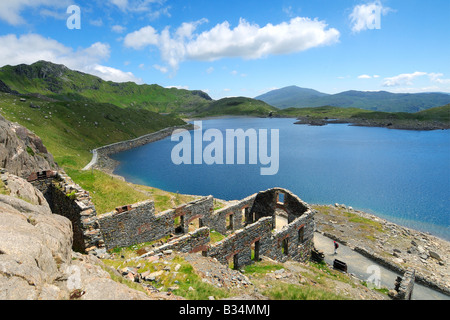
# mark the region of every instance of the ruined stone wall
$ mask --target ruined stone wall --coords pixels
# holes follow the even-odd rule
[[[178,252],[189,253],[193,253],[207,250],[210,240],[210,229],[207,227],[203,227],[201,228],[168,242],[165,244],[143,255],[138,258],[139,259],[158,254],[167,250],[173,250]]]
[[[394,293],[392,294],[392,298],[396,300],[411,300],[414,287],[415,279],[415,270],[411,268],[409,268],[404,274],[402,278],[401,277],[397,283],[396,281]]]
[[[272,259],[283,262],[289,259],[300,261],[305,261],[309,259],[314,246],[313,242],[315,225],[313,212],[306,203],[286,189],[274,188],[259,193],[221,210],[216,211],[214,215],[215,221],[214,228],[223,234],[230,231],[226,229],[225,222],[226,216],[231,213],[234,217],[234,229],[228,237],[221,241],[210,246],[207,255],[214,257],[224,264],[230,263],[232,259],[236,268],[252,263],[252,248],[261,256],[266,256]],[[286,214],[289,223],[279,231],[275,231],[275,222],[276,210],[283,210]],[[243,212],[248,216],[243,223]],[[242,208],[246,206],[250,209],[246,212]]]
[[[265,255],[270,258],[277,261],[284,262],[289,259],[297,261],[305,261],[309,259],[311,251],[314,246],[313,240],[314,238],[314,231],[315,225],[312,211],[308,211],[300,217],[285,226],[279,231],[272,233],[271,244],[268,249],[264,254]]]
[[[272,243],[271,239],[272,221],[272,217],[265,217],[256,222],[234,232],[226,238],[210,246],[206,254],[211,257],[215,258],[220,262],[224,264],[229,264],[232,260],[236,266],[233,267],[237,268],[251,263],[251,249],[252,245],[259,241],[259,251],[260,255],[265,255]]]
[[[212,215],[214,211],[214,199],[212,196],[208,196],[202,198],[177,207],[174,210],[172,221],[173,220],[178,217],[180,219],[181,223],[178,233],[188,233],[191,223],[198,219],[199,227],[207,226],[211,228],[214,224],[214,219],[213,221]]]
[[[95,207],[91,200],[89,193],[73,182],[71,178],[64,172],[47,171],[45,172],[33,173],[27,180],[36,188],[43,193],[53,213],[64,216],[70,220],[72,224],[73,234],[73,250],[83,253],[90,253],[101,256],[105,252],[104,247],[104,241],[98,225],[97,214]]]
[[[150,242],[161,239],[171,234],[179,233],[183,234],[188,232],[190,223],[195,219],[199,219],[208,223],[210,214],[213,210],[213,197],[209,196],[186,204],[173,209],[167,210],[161,213],[156,213],[153,201],[145,201],[128,206],[122,213],[119,207],[114,211],[100,216],[98,220],[100,228],[104,238],[107,250],[117,247],[127,247],[139,243]],[[182,221],[180,232],[176,232],[175,217]]]
[[[249,221],[245,216],[245,213],[250,214],[256,197],[256,194],[244,199],[235,204],[226,207],[215,211],[207,225],[211,228],[222,234],[226,234],[242,228],[247,224],[246,221]],[[252,224],[255,221],[250,221]]]

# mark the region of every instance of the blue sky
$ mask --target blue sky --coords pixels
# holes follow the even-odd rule
[[[243,96],[254,97],[273,89],[293,85],[314,89],[328,93],[336,93],[348,90],[404,92],[450,92],[450,0],[419,1],[415,0],[328,0],[234,1],[190,0],[180,1],[158,0],[101,0],[82,1],[60,0],[0,0],[0,65],[25,63],[29,64],[41,59],[64,64],[73,69],[97,75],[107,80],[143,83],[205,91],[214,99],[230,96]],[[68,27],[68,22],[80,22],[80,29]],[[71,5],[78,6],[80,13],[68,9]]]

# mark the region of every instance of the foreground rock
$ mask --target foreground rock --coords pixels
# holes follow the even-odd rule
[[[113,281],[106,268],[101,261],[94,257],[83,255],[72,251],[72,229],[70,221],[64,217],[52,214],[47,203],[40,192],[36,190],[23,179],[9,174],[2,174],[7,189],[9,185],[13,186],[10,195],[0,195],[0,300],[15,300],[32,299],[47,300],[60,299],[111,300],[150,299],[145,293],[131,289],[124,285]],[[16,189],[17,184],[22,186],[20,194],[22,199],[14,197],[20,191]]]
[[[0,167],[7,169],[12,174],[22,177],[27,177],[33,172],[35,172],[58,169],[54,161],[53,156],[49,153],[39,137],[24,127],[14,123],[7,121],[4,117],[0,115]]]

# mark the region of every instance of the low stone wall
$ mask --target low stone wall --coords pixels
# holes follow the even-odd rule
[[[134,259],[139,259],[155,255],[163,252],[169,250],[185,253],[193,253],[207,250],[210,240],[210,229],[207,227],[203,227],[173,240],[139,257]]]
[[[408,269],[404,274],[402,278],[398,277],[396,282],[395,285],[395,289],[390,292],[390,294],[394,300],[411,300],[414,287],[415,277],[415,270],[413,269]]]
[[[148,134],[131,140],[122,141],[108,145],[92,150],[93,157],[90,163],[83,168],[83,170],[88,170],[97,165],[103,167],[105,163],[110,163],[111,161],[109,155],[121,152],[163,139],[171,135],[175,130],[180,129],[186,129],[188,130],[193,128],[194,125],[188,124],[183,126],[177,126],[163,129],[157,132]]]

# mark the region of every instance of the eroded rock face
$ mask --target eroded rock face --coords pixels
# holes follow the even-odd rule
[[[0,300],[14,300],[37,299],[45,300],[62,299],[88,299],[99,300],[104,299],[111,300],[150,299],[147,295],[112,280],[106,268],[98,258],[80,254],[72,251],[73,236],[71,223],[67,218],[53,214],[42,195],[23,179],[9,175],[5,185],[6,192],[9,186],[14,190],[9,190],[9,195],[0,194]],[[13,197],[20,191],[21,198]],[[25,194],[24,190],[30,191]]]
[[[25,178],[29,176],[33,172],[52,170],[56,170],[57,166],[51,154],[47,150],[40,138],[26,128],[8,121],[0,115],[0,167],[5,168],[12,174]]]

